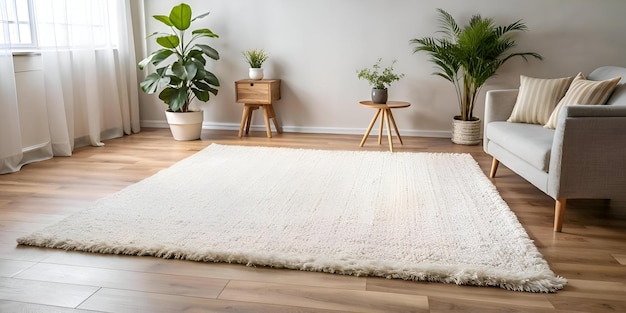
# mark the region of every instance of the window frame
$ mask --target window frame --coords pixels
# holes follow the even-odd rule
[[[6,7],[8,2],[13,2],[15,20],[11,20],[7,17],[6,21],[0,17],[0,30],[9,36],[9,40],[11,40],[11,32],[8,28],[12,25],[17,25],[17,32],[19,43],[15,43],[11,42],[7,43],[0,42],[0,47],[4,48],[8,48],[13,51],[27,51],[38,50],[39,48],[36,23],[35,20],[35,16],[33,4],[33,0],[25,0],[26,2],[28,14],[28,24],[19,20],[17,12],[17,1],[21,0],[0,0],[3,2],[3,6]],[[20,32],[20,25],[29,25],[30,31],[26,34]],[[27,35],[30,37],[30,43],[21,43],[21,38]]]

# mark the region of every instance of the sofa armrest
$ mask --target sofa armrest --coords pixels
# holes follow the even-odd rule
[[[488,140],[487,131],[487,126],[490,122],[499,121],[505,121],[510,117],[517,99],[518,89],[504,89],[500,90],[491,90],[486,92],[485,113],[483,121],[483,143],[485,151],[487,151]]]
[[[560,112],[552,148],[549,170],[548,187],[548,194],[555,198],[608,198],[623,193],[626,188],[626,127],[626,106],[588,105],[565,106]]]
[[[493,121],[506,121],[510,116],[513,110],[517,97],[518,89],[507,89],[503,90],[491,90],[486,93],[485,112],[484,122],[486,124]]]

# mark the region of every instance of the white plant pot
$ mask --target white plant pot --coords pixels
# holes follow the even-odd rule
[[[203,111],[181,112],[176,112],[166,111],[165,114],[173,136],[175,140],[184,141],[200,139],[201,135],[203,119]]]
[[[249,68],[249,78],[255,80],[259,80],[263,79],[263,69],[261,68]]]

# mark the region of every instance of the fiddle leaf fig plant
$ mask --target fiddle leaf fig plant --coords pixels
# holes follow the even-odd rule
[[[216,75],[206,69],[207,59],[219,60],[219,53],[209,45],[198,43],[199,39],[208,38],[220,38],[208,28],[202,28],[189,31],[192,22],[205,17],[210,13],[202,14],[192,19],[192,10],[189,5],[182,3],[173,7],[169,16],[155,14],[154,18],[172,29],[170,33],[156,32],[147,37],[156,37],[156,43],[161,47],[137,64],[142,71],[150,65],[156,68],[140,84],[141,89],[146,93],[151,94],[159,92],[159,98],[167,105],[169,110],[173,112],[188,112],[190,103],[196,98],[204,103],[210,100],[210,94],[217,95],[220,83]],[[174,58],[170,63],[164,61]]]

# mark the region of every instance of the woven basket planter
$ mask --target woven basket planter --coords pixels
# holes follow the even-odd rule
[[[481,122],[479,118],[475,118],[475,120],[468,121],[464,121],[460,120],[460,116],[456,116],[453,120],[452,131],[452,142],[457,144],[468,145],[478,145],[481,141]]]

